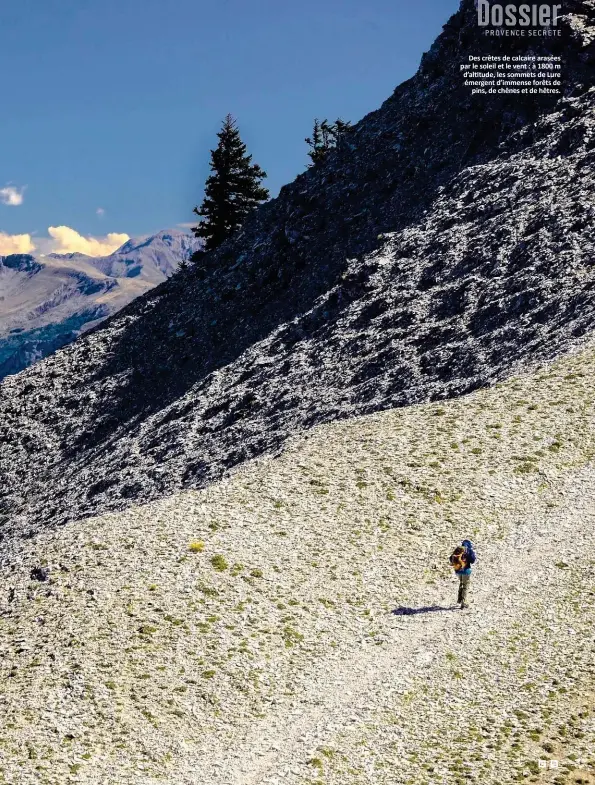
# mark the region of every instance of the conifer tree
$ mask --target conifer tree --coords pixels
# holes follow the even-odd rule
[[[261,203],[269,198],[269,191],[261,185],[261,181],[267,176],[260,166],[252,163],[252,156],[247,153],[246,145],[242,142],[236,122],[232,115],[227,115],[218,136],[219,142],[217,148],[211,151],[211,174],[206,181],[205,196],[200,209],[196,206],[193,211],[203,220],[193,229],[195,236],[205,239],[205,250],[212,250],[220,245],[240,228],[248,214]]]
[[[321,121],[315,118],[312,136],[305,139],[310,148],[308,155],[312,162],[309,166],[313,166],[323,161],[331,150],[335,148],[340,138],[345,134],[350,131],[352,127],[350,122],[338,118],[333,125],[325,119]]]
[[[314,122],[313,132],[311,137],[307,137],[305,140],[311,149],[308,153],[313,165],[323,160],[326,155],[326,151],[320,121],[316,118]]]
[[[352,129],[352,125],[350,121],[344,121],[340,118],[337,118],[334,125],[334,132],[335,142],[337,142],[341,136],[351,131]]]

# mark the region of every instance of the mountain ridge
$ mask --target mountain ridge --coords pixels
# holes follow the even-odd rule
[[[280,451],[288,439],[322,422],[469,392],[572,349],[595,323],[594,280],[590,262],[593,245],[593,80],[595,7],[591,0],[569,2],[561,40],[533,42],[533,51],[565,53],[564,97],[471,97],[463,86],[458,65],[481,44],[473,2],[464,0],[411,79],[399,86],[383,106],[360,121],[322,165],[306,171],[254,214],[235,238],[109,318],[101,328],[3,385],[0,406],[3,415],[0,507],[6,524],[18,528],[95,514],[207,484],[250,459]],[[482,52],[518,51],[519,42],[481,40]],[[44,455],[32,472],[24,472],[30,455]]]
[[[169,277],[177,268],[179,261],[186,259],[201,246],[199,241],[179,230],[163,230],[154,235],[130,240],[108,256],[94,257],[79,253],[53,254],[37,257],[30,254],[0,256],[0,377],[17,372],[73,340],[133,299]]]

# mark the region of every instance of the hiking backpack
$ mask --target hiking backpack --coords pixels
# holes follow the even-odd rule
[[[472,544],[470,540],[464,540],[462,543],[462,547],[466,549],[467,560],[469,566],[473,565],[476,561],[476,555]]]
[[[453,552],[450,558],[450,562],[456,572],[462,571],[467,568],[468,564],[467,553],[465,548],[459,545]]]

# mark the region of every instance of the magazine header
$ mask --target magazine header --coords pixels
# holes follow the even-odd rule
[[[491,26],[498,27],[556,27],[561,14],[562,4],[553,5],[544,3],[524,4],[518,5],[493,3],[488,0],[478,0],[477,4],[478,20],[478,26],[483,27]]]

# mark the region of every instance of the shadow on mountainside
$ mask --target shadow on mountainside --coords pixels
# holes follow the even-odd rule
[[[238,236],[204,258],[202,276],[196,270],[176,276],[113,318],[118,334],[108,337],[110,352],[104,363],[91,362],[73,382],[81,391],[113,378],[119,383],[109,385],[109,393],[86,406],[85,431],[72,441],[67,457],[100,444],[122,426],[130,425],[177,400],[208,375],[231,362],[281,324],[305,315],[320,297],[340,282],[349,262],[380,247],[379,234],[399,231],[418,222],[436,198],[437,192],[466,167],[487,162],[500,155],[499,144],[554,106],[555,96],[472,96],[463,83],[459,67],[478,46],[477,16],[473,3],[464,1],[424,59],[416,76],[399,86],[382,107],[359,122],[325,163],[309,170],[281,190],[279,197],[261,208]],[[564,53],[566,70],[577,82],[589,70],[571,43],[570,27],[564,27],[564,38],[534,42],[532,51]],[[482,53],[524,52],[524,40],[482,39]],[[365,273],[362,280],[347,280],[351,300],[365,292]],[[85,363],[84,350],[76,360]],[[346,300],[333,304],[336,311]]]
[[[556,99],[523,97],[474,98],[463,88],[458,65],[479,46],[474,4],[466,0],[422,62],[419,74],[399,87],[383,107],[360,121],[325,163],[306,172],[255,213],[236,237],[202,259],[201,266],[180,273],[128,306],[84,338],[5,384],[0,402],[4,425],[0,429],[0,515],[57,521],[114,509],[217,480],[225,471],[253,457],[277,452],[289,437],[322,422],[464,393],[503,377],[520,363],[547,358],[567,347],[594,325],[592,251],[593,95],[584,95],[592,81],[593,51],[568,24],[563,40],[533,43],[536,52],[565,49],[566,95],[555,116],[548,116]],[[482,50],[497,52],[518,42],[482,41]],[[577,1],[572,6],[586,10],[592,25],[593,7]]]

